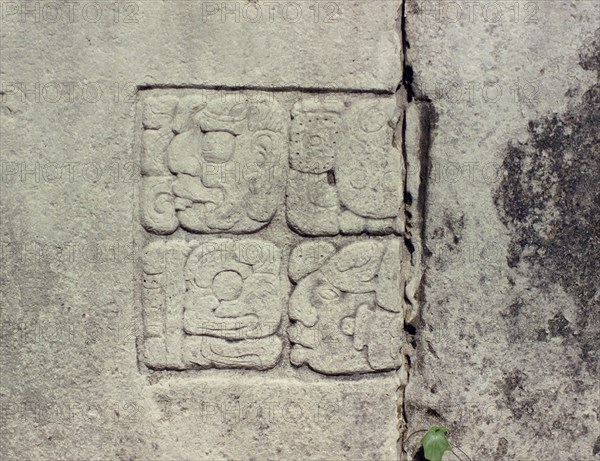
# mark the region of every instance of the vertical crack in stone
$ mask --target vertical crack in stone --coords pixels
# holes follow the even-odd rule
[[[400,131],[401,149],[405,168],[403,181],[404,187],[405,223],[405,241],[410,243],[409,249],[412,248],[411,255],[411,266],[414,252],[414,246],[410,239],[410,229],[412,216],[408,209],[412,203],[412,196],[410,193],[408,185],[408,168],[406,142],[406,133],[407,113],[406,106],[412,98],[412,94],[408,91],[405,79],[406,59],[406,51],[408,47],[405,24],[405,5],[407,0],[402,0],[399,6],[398,13],[396,20],[396,26],[402,49],[402,80],[399,85],[396,92],[397,104],[402,113],[396,132]],[[398,439],[397,448],[400,459],[404,459],[404,441],[407,427],[407,423],[405,401],[405,390],[410,377],[410,359],[405,348],[402,352],[402,365],[398,374],[398,385],[397,394],[399,401],[397,406],[398,430]]]
[[[403,0],[399,8],[396,24],[402,47],[402,81],[397,90],[398,107],[402,109],[401,125],[398,129],[405,168],[404,185],[404,203],[406,211],[405,230],[405,241],[410,263],[405,269],[406,278],[405,295],[405,335],[412,337],[417,333],[416,327],[419,317],[419,307],[425,303],[424,285],[425,275],[422,261],[426,247],[425,240],[427,183],[431,171],[429,153],[432,142],[433,130],[436,124],[437,118],[431,99],[420,92],[413,80],[413,69],[408,59],[409,42],[407,28],[408,0]],[[408,431],[408,420],[406,410],[406,389],[410,380],[411,358],[414,341],[407,341],[403,353],[403,364],[399,374],[398,404],[398,420],[399,430],[398,449],[401,459],[409,459],[408,454],[405,450],[406,435]]]

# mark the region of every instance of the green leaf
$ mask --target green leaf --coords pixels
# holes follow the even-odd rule
[[[421,443],[424,449],[425,458],[429,461],[441,461],[443,456],[446,451],[450,451],[451,449],[446,435],[448,431],[444,426],[431,426],[425,436],[421,439]]]

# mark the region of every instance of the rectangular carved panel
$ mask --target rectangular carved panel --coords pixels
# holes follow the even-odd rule
[[[178,370],[219,368],[260,370],[308,368],[323,375],[379,373],[398,369],[402,363],[403,328],[408,295],[405,291],[411,259],[404,240],[410,240],[405,211],[405,168],[399,136],[403,112],[394,95],[360,93],[260,92],[261,97],[246,97],[232,90],[159,89],[141,91],[139,110],[139,155],[142,177],[139,196],[140,237],[143,247],[140,299],[144,327],[140,358],[150,370]]]
[[[142,299],[144,322],[145,362],[149,367],[159,369],[212,368],[244,368],[265,369],[274,366],[282,352],[282,342],[278,334],[285,307],[281,300],[279,279],[281,263],[280,251],[271,243],[255,239],[249,239],[237,242],[229,239],[212,239],[205,241],[157,241],[146,245],[143,256],[143,276]]]
[[[332,103],[316,103],[312,100],[303,100],[293,105],[290,151],[290,169],[286,211],[290,226],[301,234],[319,236],[326,235],[371,233],[376,234],[402,233],[404,218],[402,153],[394,145],[394,133],[399,117],[394,98],[362,98],[354,101],[336,101]]]
[[[142,222],[147,231],[157,234],[172,234],[179,226],[192,233],[248,233],[256,231],[269,223],[284,198],[284,172],[287,165],[287,153],[289,116],[276,101],[248,102],[222,96],[192,95],[177,97],[169,95],[150,97],[144,101],[141,170],[143,175]]]
[[[399,239],[386,240],[364,240],[338,248],[331,244],[304,242],[293,249],[290,260],[289,277],[296,285],[289,301],[289,314],[292,324],[288,331],[292,347],[290,358],[292,363],[297,366],[307,364],[313,369],[325,374],[339,374],[362,373],[391,370],[400,366],[400,352],[403,329],[403,316],[400,275],[401,253]],[[320,255],[318,259],[308,256],[316,252]]]

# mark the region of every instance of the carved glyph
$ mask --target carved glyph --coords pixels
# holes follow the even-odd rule
[[[171,234],[180,226],[191,233],[249,233],[264,227],[272,218],[283,199],[287,158],[287,134],[289,115],[274,101],[250,102],[220,96],[190,95],[179,98],[169,95],[147,98],[144,104],[143,121],[141,170],[143,175],[143,192],[141,196],[142,222],[147,231],[157,234]]]
[[[287,215],[290,226],[299,233],[309,235],[359,234],[365,232],[375,234],[399,234],[403,232],[404,219],[402,154],[394,145],[394,135],[399,116],[394,99],[386,98],[368,98],[344,103],[338,101],[326,103],[304,100],[295,104],[292,110],[290,153],[290,171],[288,176]]]
[[[291,100],[281,96],[253,99],[233,97],[229,91],[153,90],[141,100],[140,157],[142,175],[139,216],[143,234],[141,301],[144,328],[140,359],[152,370],[180,370],[219,368],[260,370],[306,368],[322,375],[361,374],[392,371],[401,367],[405,305],[405,269],[410,263],[403,239],[411,239],[405,225],[404,163],[396,136],[401,113],[393,96],[358,94],[307,95]]]
[[[389,370],[399,367],[403,323],[400,272],[401,253],[398,239],[377,241],[371,240],[352,243],[332,253],[331,247],[319,248],[320,243],[305,243],[293,251],[289,276],[296,285],[289,301],[289,316],[292,322],[288,332],[292,347],[290,358],[293,364],[299,366],[307,364],[314,370],[327,374],[366,373]],[[298,262],[300,258],[311,260],[306,263]]]
[[[149,367],[157,369],[215,368],[243,368],[266,369],[274,366],[282,352],[282,342],[277,334],[285,307],[281,300],[279,279],[281,255],[279,249],[267,242],[251,239],[236,242],[228,239],[216,239],[205,242],[157,241],[146,246],[143,257],[143,275],[142,298],[144,321],[145,362]]]

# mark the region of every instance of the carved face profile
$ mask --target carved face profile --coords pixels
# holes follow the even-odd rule
[[[386,243],[375,241],[368,241],[348,245],[316,269],[299,279],[290,299],[289,314],[292,324],[288,331],[292,343],[291,360],[296,367],[307,363],[314,370],[327,374],[366,373],[393,369],[399,366],[403,322],[400,299],[393,300],[386,294],[388,289],[393,289],[388,282],[395,277],[385,276],[384,271],[399,270],[399,251],[395,242]]]
[[[176,198],[177,216],[185,230],[196,232],[251,232],[265,225],[273,216],[276,210],[278,197],[282,196],[284,181],[282,175],[285,158],[284,128],[272,120],[276,115],[273,107],[259,106],[236,103],[230,110],[233,114],[221,114],[229,105],[224,103],[203,108],[193,116],[190,129],[176,136],[168,148],[168,167],[176,177],[173,186],[173,192]]]

